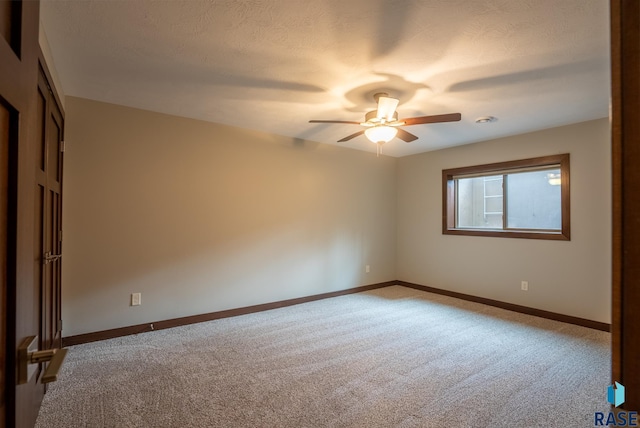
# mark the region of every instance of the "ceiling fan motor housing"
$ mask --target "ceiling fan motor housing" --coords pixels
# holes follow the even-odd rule
[[[380,102],[379,101],[379,98],[384,97],[389,97],[389,94],[385,92],[378,92],[373,95],[373,97],[376,103]]]
[[[380,118],[377,117],[377,110],[374,110],[367,113],[366,112],[365,118],[365,122],[367,123],[376,124],[380,123]],[[398,119],[398,114],[396,110],[393,115],[393,120],[391,121],[397,121]]]

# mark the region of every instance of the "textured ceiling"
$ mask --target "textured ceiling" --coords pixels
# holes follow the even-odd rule
[[[362,136],[347,143],[334,142],[360,129],[356,125],[307,123],[309,119],[363,120],[365,112],[376,108],[372,95],[381,89],[400,99],[399,118],[456,112],[463,114],[460,122],[405,127],[420,138],[409,144],[395,138],[383,148],[386,155],[401,156],[608,116],[610,71],[608,2],[601,0],[302,0],[146,1],[43,1],[41,7],[41,19],[65,94],[299,138],[375,152],[375,146]],[[475,118],[488,115],[498,117],[497,123],[475,124]]]

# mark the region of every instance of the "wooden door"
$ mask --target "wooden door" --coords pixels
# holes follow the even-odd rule
[[[3,99],[0,105],[0,213],[0,221],[2,225],[0,229],[0,311],[2,315],[0,318],[0,340],[2,344],[6,343],[7,337],[6,331],[8,322],[6,318],[7,310],[7,261],[7,249],[9,186],[9,151],[11,139],[10,134],[13,112]],[[3,422],[6,417],[4,390],[6,365],[6,346],[0,346],[2,348],[0,352],[0,394],[2,398],[0,410],[0,426],[4,426]]]
[[[610,0],[611,32],[612,105],[613,215],[613,254],[612,338],[612,380],[625,385],[626,400],[622,407],[628,411],[640,411],[640,311],[638,307],[640,300],[640,173],[638,167],[640,160],[640,4],[637,0]]]
[[[34,375],[26,384],[17,385],[17,345],[26,337],[40,334],[40,284],[34,281],[34,270],[35,176],[36,118],[36,102],[38,79],[38,61],[39,1],[11,1],[1,0],[0,7],[0,160],[5,166],[0,171],[0,217],[2,221],[0,237],[2,272],[2,313],[1,334],[4,342],[0,349],[0,359],[2,363],[1,402],[2,425],[9,427],[33,427],[44,390]]]
[[[62,326],[61,307],[62,203],[63,135],[64,120],[53,90],[49,83],[52,79],[47,79],[46,64],[41,60],[38,85],[38,134],[39,142],[36,153],[37,162],[36,175],[36,206],[35,239],[34,278],[39,284],[41,297],[39,346],[40,350],[61,348],[61,330]]]

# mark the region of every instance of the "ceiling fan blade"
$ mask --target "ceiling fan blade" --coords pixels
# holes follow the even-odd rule
[[[364,134],[364,132],[366,131],[362,130],[355,133],[343,138],[337,141],[340,142],[344,142],[352,139],[360,135]]]
[[[461,121],[461,113],[451,113],[451,114],[447,114],[426,116],[403,119],[404,125],[410,125],[434,123]]]
[[[355,124],[360,125],[360,122],[350,121],[329,120],[310,120],[309,123],[336,123]]]
[[[396,137],[408,143],[418,139],[418,137],[398,127]]]
[[[382,96],[378,97],[378,106],[376,118],[381,119],[385,119],[386,121],[390,121],[394,120],[394,114],[399,102],[398,99]]]

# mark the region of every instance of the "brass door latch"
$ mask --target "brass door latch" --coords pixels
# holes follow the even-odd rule
[[[62,254],[53,254],[49,251],[44,254],[43,261],[44,264],[52,263],[52,262],[56,261],[62,257]]]
[[[41,383],[49,383],[57,380],[58,373],[62,365],[67,353],[67,349],[54,349],[38,351],[38,336],[29,336],[24,339],[18,349],[18,384],[22,384],[27,383],[37,369],[37,365],[43,362],[49,362],[49,363],[41,379]]]

